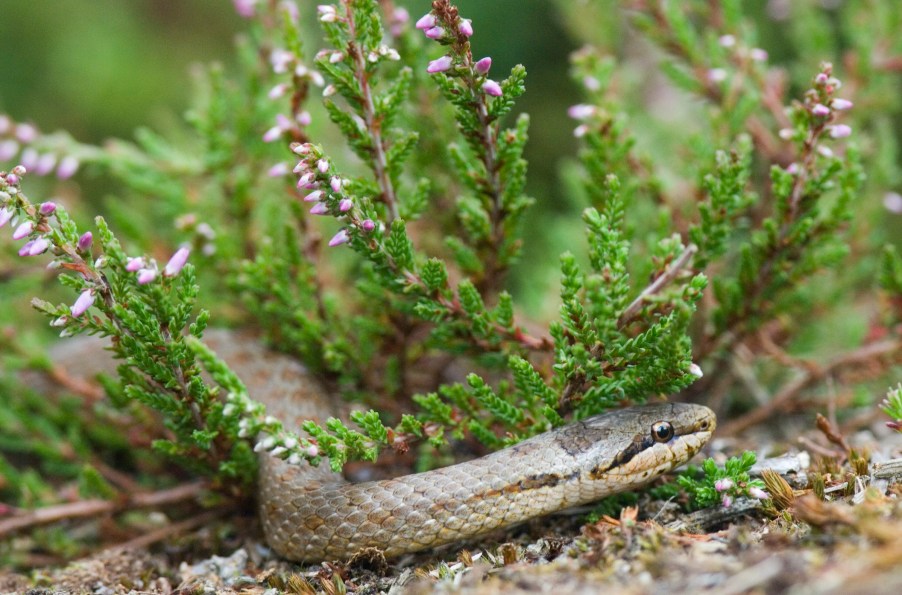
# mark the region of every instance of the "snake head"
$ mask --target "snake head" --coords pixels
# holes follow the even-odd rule
[[[643,484],[691,459],[709,440],[716,426],[716,417],[710,409],[700,405],[676,403],[663,403],[620,410],[586,419],[582,422],[586,436],[593,444],[586,449],[584,472],[580,474],[584,482],[593,490],[593,497],[626,490]]]

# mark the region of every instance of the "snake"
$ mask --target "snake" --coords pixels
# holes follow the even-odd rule
[[[709,440],[716,428],[716,417],[709,408],[696,404],[663,402],[616,410],[579,420],[478,458],[434,470],[375,481],[350,482],[324,465],[295,464],[261,452],[257,488],[258,512],[267,544],[282,558],[299,562],[349,560],[364,552],[378,552],[389,558],[479,537],[548,514],[597,501],[606,496],[635,489],[691,459]],[[208,328],[203,339],[243,381],[251,397],[261,403],[288,428],[299,428],[302,420],[321,421],[339,411],[338,402],[302,364],[290,356],[274,352],[254,337],[238,331]],[[116,363],[97,337],[79,337],[62,342],[50,350],[53,363],[84,380],[95,379],[100,372],[114,373]]]

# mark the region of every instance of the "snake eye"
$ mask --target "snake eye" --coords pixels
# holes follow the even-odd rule
[[[673,438],[674,434],[673,426],[669,422],[663,421],[652,423],[652,436],[655,441],[664,443]]]

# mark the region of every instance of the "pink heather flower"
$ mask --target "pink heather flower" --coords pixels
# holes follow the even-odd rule
[[[336,52],[332,52],[329,58],[329,61],[332,65],[342,61],[345,57],[344,53],[339,51],[334,51]]]
[[[55,212],[57,205],[51,201],[43,202],[39,207],[39,212],[44,215],[49,215]]]
[[[80,316],[93,304],[95,297],[93,291],[90,289],[85,289],[80,295],[70,309],[71,316],[78,318]]]
[[[795,130],[792,128],[783,128],[778,131],[778,135],[781,139],[785,140],[789,140],[793,138],[795,134]]]
[[[822,72],[816,75],[815,79],[814,79],[817,84],[821,85],[826,84],[829,78],[827,74]]]
[[[38,138],[38,130],[30,124],[23,123],[16,126],[15,137],[21,142],[27,144],[32,142]]]
[[[267,143],[273,142],[279,139],[283,133],[283,129],[278,126],[274,126],[267,130],[262,137],[262,140]]]
[[[367,232],[372,232],[375,228],[376,227],[375,222],[370,219],[365,219],[361,224],[362,229]]]
[[[719,43],[721,46],[726,48],[734,46],[736,41],[734,35],[724,35],[719,38]]]
[[[18,251],[18,255],[24,257],[30,255],[30,251],[32,247],[35,243],[35,240],[30,240],[23,245]]]
[[[323,90],[322,94],[324,98],[329,97],[335,94],[337,90],[337,89],[334,85],[330,84],[323,89]]]
[[[14,240],[18,240],[23,238],[29,235],[33,231],[34,225],[32,221],[25,221],[18,226],[13,233],[12,238]]]
[[[453,63],[452,57],[450,55],[446,55],[430,62],[427,67],[427,73],[438,73],[446,71],[450,69]]]
[[[811,111],[813,115],[821,117],[826,116],[830,114],[830,109],[826,106],[822,104],[816,104]]]
[[[327,173],[329,169],[329,162],[325,159],[321,159],[317,161],[316,166],[320,173]]]
[[[348,198],[340,200],[339,207],[339,211],[343,213],[348,211],[352,208],[353,204],[352,200]]]
[[[279,74],[287,72],[289,64],[295,60],[295,57],[293,53],[283,49],[274,49],[270,56],[270,62],[274,73]]]
[[[732,506],[733,500],[729,495],[725,494],[726,495],[723,495],[721,503],[724,508],[728,508]]]
[[[332,5],[318,5],[317,9],[320,21],[328,23],[334,22],[339,19],[336,11],[336,7]]]
[[[0,135],[6,135],[12,128],[12,121],[10,117],[4,114],[0,114]]]
[[[300,126],[308,126],[312,121],[311,115],[308,110],[303,110],[296,116],[296,120]]]
[[[266,174],[270,177],[280,177],[288,174],[290,171],[287,163],[283,162],[279,162],[272,166],[270,168]]]
[[[5,207],[0,209],[0,227],[5,226],[12,218],[15,212],[11,209]]]
[[[831,148],[824,145],[818,145],[817,150],[819,154],[827,158],[831,158],[834,154]]]
[[[710,82],[716,82],[714,83],[723,82],[727,77],[727,71],[722,68],[713,68],[708,71],[707,75]]]
[[[308,172],[300,177],[297,186],[299,188],[304,188],[309,189],[316,188],[317,186],[314,172]]]
[[[65,157],[61,160],[56,172],[56,175],[59,179],[64,180],[73,176],[77,171],[80,165],[79,160],[75,157],[70,155]]]
[[[306,449],[305,454],[310,457],[314,457],[318,456],[319,452],[317,445],[313,444],[310,444]]]
[[[462,19],[458,26],[458,32],[466,37],[471,37],[474,33],[472,25],[472,21],[469,19]]]
[[[294,145],[291,149],[295,154],[300,155],[304,155],[308,154],[311,149],[311,143],[299,143]]]
[[[583,78],[582,83],[585,88],[590,91],[596,91],[600,90],[601,86],[601,82],[595,77],[591,76],[587,76]]]
[[[304,202],[317,202],[321,200],[323,193],[321,190],[317,190],[310,193],[303,198]]]
[[[830,136],[835,139],[843,138],[847,137],[851,135],[852,131],[851,127],[843,124],[839,124],[831,127],[830,130]]]
[[[233,0],[233,5],[238,15],[243,18],[248,19],[255,16],[255,5],[257,0]]]
[[[13,158],[18,152],[20,148],[18,142],[12,139],[8,139],[0,142],[0,161],[6,161]]]
[[[390,18],[390,32],[392,36],[397,37],[403,33],[405,24],[409,22],[410,18],[409,12],[404,7],[396,7],[394,10]]]
[[[573,134],[575,138],[580,138],[584,136],[589,132],[589,128],[586,124],[581,124],[574,129]]]
[[[89,250],[92,244],[93,237],[91,232],[89,231],[81,235],[77,243],[77,249],[80,251],[85,252]]]
[[[130,272],[135,272],[143,268],[145,264],[143,257],[133,257],[135,258],[128,257],[127,262],[125,269]]]
[[[288,88],[288,85],[284,83],[280,83],[271,88],[268,94],[268,99],[275,100],[284,96]]]
[[[725,478],[715,481],[714,486],[716,491],[720,492],[728,490],[734,486],[734,482],[729,478]]]
[[[430,29],[436,25],[436,18],[432,13],[428,13],[422,17],[417,21],[415,26],[417,29],[424,30]]]
[[[492,61],[491,57],[484,57],[476,62],[474,65],[474,68],[477,73],[481,75],[486,75],[489,71],[492,65]]]
[[[769,494],[765,491],[758,487],[749,487],[749,495],[757,499],[762,500],[770,498]]]
[[[187,262],[190,251],[187,247],[182,247],[177,250],[169,260],[164,268],[163,276],[176,276],[182,269]]]
[[[831,102],[831,106],[834,110],[841,111],[847,110],[854,106],[851,101],[839,98],[836,98]]]
[[[6,181],[8,185],[14,186],[19,184],[19,176],[13,173],[11,173],[6,176]]]
[[[488,79],[483,83],[482,88],[484,92],[488,95],[496,97],[502,96],[503,92],[501,86],[496,82],[490,79]]]
[[[342,179],[338,176],[332,176],[330,179],[330,186],[333,192],[338,193],[341,191],[342,185]]]
[[[595,114],[597,110],[596,106],[585,104],[577,104],[570,107],[567,112],[569,117],[574,119],[581,120],[588,118]]]
[[[886,209],[892,213],[898,214],[902,214],[902,195],[896,192],[888,192],[884,195],[883,204]],[[2,218],[0,218],[0,226],[2,226]]]
[[[325,215],[329,214],[329,210],[327,204],[320,202],[314,205],[310,210],[310,214],[317,215]]]
[[[755,61],[762,62],[767,61],[768,57],[768,52],[760,48],[752,48],[749,53],[750,58]]]
[[[342,229],[331,238],[328,244],[329,247],[334,247],[348,242],[350,239],[345,229]]]
[[[425,31],[425,35],[430,39],[437,40],[442,38],[444,34],[444,29],[440,26],[435,26],[430,28]]]
[[[53,170],[56,164],[57,160],[56,156],[47,152],[46,154],[40,155],[35,166],[35,173],[40,176],[46,175]]]
[[[37,164],[39,157],[38,152],[33,148],[29,147],[24,150],[20,158],[21,162],[26,168],[28,170],[32,170]]]
[[[137,274],[137,279],[138,283],[142,285],[147,284],[151,282],[155,279],[157,275],[157,271],[153,269],[148,268],[144,268],[139,270]]]
[[[32,244],[28,252],[28,256],[35,256],[44,253],[50,247],[50,243],[45,237],[40,237],[32,242]]]

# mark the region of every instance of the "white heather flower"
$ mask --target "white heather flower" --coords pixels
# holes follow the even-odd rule
[[[792,128],[783,128],[779,130],[778,135],[782,140],[788,140],[792,139],[795,134],[795,130]]]
[[[587,125],[581,124],[574,129],[573,133],[574,137],[579,138],[583,137],[584,135],[588,133],[589,129]]]
[[[695,363],[691,363],[688,370],[690,374],[699,378],[702,378],[704,374],[701,368]]]
[[[750,58],[755,61],[762,62],[767,61],[768,57],[768,52],[760,48],[752,48],[749,54]]]
[[[296,439],[292,437],[289,437],[285,439],[283,443],[285,448],[290,450],[294,449],[297,445],[298,443]]]
[[[292,52],[282,49],[274,49],[270,55],[270,63],[274,73],[281,74],[288,71],[288,66],[296,59]]]
[[[315,457],[319,455],[319,451],[317,445],[311,444],[306,448],[306,455],[310,457]]]
[[[344,60],[345,56],[343,52],[335,51],[330,54],[329,61],[332,65],[338,63]]]
[[[282,455],[283,453],[288,452],[286,448],[282,446],[278,446],[273,449],[272,450],[270,454],[273,456],[278,457]]]
[[[300,464],[301,460],[301,458],[297,453],[293,453],[286,459],[287,463],[291,464],[292,465],[296,465]]]
[[[811,111],[813,115],[821,117],[826,116],[830,114],[830,109],[826,106],[822,104],[818,103],[813,107]]]
[[[73,317],[79,317],[93,304],[95,297],[91,289],[85,289],[80,295],[70,309],[70,312]]]
[[[719,38],[719,43],[721,46],[726,48],[735,46],[735,36],[727,34],[729,35],[724,35]]]
[[[331,84],[330,84],[323,88],[323,94],[322,92],[323,97],[329,97],[335,94],[337,90],[335,86]]]

